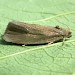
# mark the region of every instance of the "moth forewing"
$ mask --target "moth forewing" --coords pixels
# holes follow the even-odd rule
[[[40,44],[51,43],[54,42],[52,43],[63,40],[63,36],[67,37],[71,36],[71,32],[70,31],[63,28],[57,27],[43,26],[35,24],[29,24],[21,22],[9,22],[9,23],[4,34],[3,39],[8,42],[16,43],[17,44],[22,44],[26,45],[31,44]]]

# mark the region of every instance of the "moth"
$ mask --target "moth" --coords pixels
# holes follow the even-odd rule
[[[22,22],[18,22],[12,21],[13,22],[9,22],[7,27],[3,36],[3,39],[8,42],[16,43],[17,44],[30,45],[41,44],[54,43],[59,41],[63,41],[64,38],[70,38],[71,36],[71,31],[67,29],[65,29],[61,27],[58,26],[54,27],[48,26],[44,26],[36,24],[30,24]]]

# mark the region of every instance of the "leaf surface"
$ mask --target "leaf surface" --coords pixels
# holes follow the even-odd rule
[[[0,3],[0,75],[75,75],[75,24],[74,26],[75,22],[75,0],[13,0],[2,0]],[[72,32],[72,36],[69,40],[65,42],[65,41],[60,43],[56,43],[51,45],[47,45],[31,46],[25,46],[23,47],[19,45],[15,45],[11,43],[7,43],[2,40],[1,36],[3,35],[9,21],[13,21],[11,20],[27,22],[28,23],[32,23],[49,26],[54,26],[59,25],[61,27],[70,29]]]

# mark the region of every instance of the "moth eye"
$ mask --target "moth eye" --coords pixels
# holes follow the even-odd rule
[[[70,34],[71,34],[71,32],[67,33]]]
[[[70,31],[68,34],[68,37],[71,37],[72,36]]]

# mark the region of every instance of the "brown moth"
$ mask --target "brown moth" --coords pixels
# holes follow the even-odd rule
[[[70,38],[71,36],[71,31],[60,27],[59,26],[53,27],[47,26],[43,26],[35,24],[30,24],[21,22],[17,22],[11,21],[13,22],[9,22],[5,32],[3,36],[3,38],[5,41],[14,43],[19,44],[29,45],[32,44],[39,44],[54,43],[60,41],[61,41],[65,38]]]

